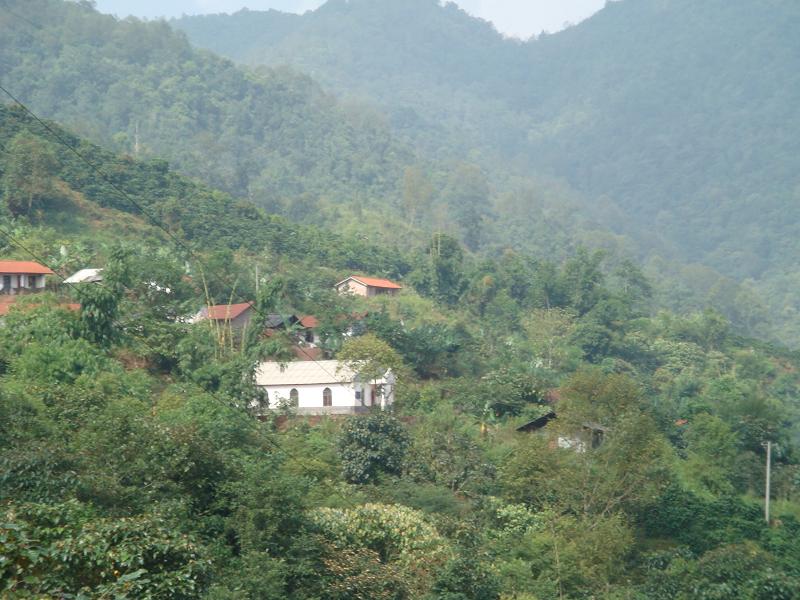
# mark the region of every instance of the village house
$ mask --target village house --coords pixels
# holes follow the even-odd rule
[[[302,340],[307,345],[315,347],[319,345],[321,341],[318,329],[319,325],[319,320],[315,317],[311,315],[307,315],[299,318],[298,325],[300,327]]]
[[[236,304],[203,306],[193,317],[189,319],[189,323],[196,323],[204,321],[210,321],[227,325],[234,330],[243,330],[249,325],[256,313],[252,302]]]
[[[256,372],[256,383],[266,394],[269,409],[273,411],[287,406],[299,414],[310,415],[339,414],[357,414],[367,412],[376,407],[385,410],[394,403],[395,376],[389,370],[378,380],[363,381],[353,369],[336,360],[291,362],[284,364],[277,362],[262,362]]]
[[[0,295],[12,295],[45,291],[46,276],[54,274],[52,270],[36,262],[24,261],[2,260],[0,264]]]
[[[349,293],[360,296],[367,297],[371,297],[379,295],[396,295],[403,287],[387,279],[370,278],[357,275],[351,275],[351,276],[339,282],[334,286],[339,293]]]
[[[587,448],[595,449],[602,445],[609,428],[597,423],[587,422],[581,424],[580,430],[568,435],[560,435],[553,439],[550,446],[565,449],[573,449],[578,452],[585,452]],[[553,410],[543,415],[518,427],[517,432],[534,433],[538,433],[545,429],[549,423],[557,418],[556,414]]]

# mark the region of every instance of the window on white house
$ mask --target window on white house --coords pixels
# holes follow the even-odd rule
[[[299,393],[297,389],[294,388],[290,390],[290,394],[289,395],[290,401],[293,406],[298,406],[299,404]]]
[[[332,392],[330,388],[325,388],[323,391],[323,405],[324,407],[328,407],[332,406]]]

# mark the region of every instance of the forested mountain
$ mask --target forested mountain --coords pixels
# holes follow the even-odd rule
[[[793,2],[638,0],[611,2],[593,18],[559,33],[523,42],[502,38],[489,24],[470,17],[454,5],[427,0],[331,0],[319,9],[301,16],[244,11],[231,15],[188,17],[172,22],[195,43],[247,64],[293,65],[340,95],[371,99],[387,108],[397,133],[432,157],[469,157],[486,168],[499,191],[513,172],[565,180],[579,206],[634,242],[630,245],[660,273],[677,275],[697,294],[723,301],[740,293],[749,298],[727,312],[732,315],[762,300],[776,323],[769,333],[796,342],[800,291],[796,266],[800,156],[796,131],[800,120],[800,48],[795,31],[800,21],[800,8]],[[498,220],[514,223],[524,212],[524,199],[496,211]],[[713,274],[712,269],[745,285],[741,289]]]
[[[737,336],[716,311],[652,316],[651,283],[632,262],[608,268],[602,254],[580,250],[557,262],[508,251],[493,259],[470,254],[453,237],[435,233],[427,247],[389,246],[270,216],[256,206],[175,173],[161,160],[142,161],[102,149],[54,123],[39,123],[21,108],[0,107],[0,257],[43,261],[63,274],[88,266],[104,268],[102,282],[67,287],[52,277],[47,291],[18,299],[0,318],[0,595],[11,598],[151,598],[155,600],[315,600],[588,600],[592,598],[658,600],[791,600],[800,596],[800,454],[800,361],[796,353]],[[265,358],[284,358],[290,338],[262,330],[270,312],[316,315],[322,352],[399,374],[394,412],[307,420],[289,407],[262,413],[253,370]],[[255,302],[254,325],[235,343],[217,326],[185,321],[200,305],[249,299]],[[336,295],[332,284],[354,270],[395,277],[405,286],[399,296],[362,298]],[[765,441],[773,443],[772,520],[763,522]],[[516,430],[555,410],[558,418],[536,433]],[[586,426],[605,433],[601,439],[583,437]]]
[[[334,224],[351,235],[382,237],[424,244],[414,231],[446,231],[466,238],[473,249],[483,246],[500,251],[509,246],[508,223],[491,219],[493,201],[514,205],[524,198],[526,216],[514,224],[541,254],[563,257],[580,242],[583,233],[601,229],[589,211],[577,212],[575,201],[555,185],[522,180],[494,195],[483,172],[470,161],[433,162],[420,157],[415,145],[398,140],[390,120],[377,107],[350,101],[337,101],[306,76],[285,68],[245,72],[229,62],[190,47],[184,38],[160,22],[121,21],[98,13],[88,4],[55,0],[7,1],[0,12],[0,24],[4,32],[0,47],[5,86],[44,117],[57,119],[93,140],[133,156],[166,159],[180,171],[298,222]]]
[[[284,69],[256,75],[245,73],[227,61],[194,49],[163,22],[120,21],[98,13],[87,3],[73,3],[57,0],[7,1],[0,8],[0,55],[4,85],[40,114],[61,121],[94,140],[131,155],[164,158],[189,175],[200,177],[211,185],[242,197],[257,198],[260,205],[312,220],[334,212],[336,205],[356,199],[363,205],[375,202],[384,207],[396,199],[405,164],[414,164],[414,152],[396,143],[380,115],[336,102],[307,77]]]

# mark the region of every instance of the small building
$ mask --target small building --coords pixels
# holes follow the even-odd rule
[[[315,347],[320,343],[321,339],[318,331],[319,321],[315,316],[307,315],[299,318],[297,324],[300,329],[300,335],[301,341],[310,346]]]
[[[40,292],[45,289],[46,281],[46,276],[54,274],[52,270],[36,262],[6,260],[0,262],[0,294],[9,295]]]
[[[196,323],[204,321],[210,321],[228,325],[233,329],[242,330],[248,326],[252,320],[255,312],[253,304],[249,302],[245,303],[224,305],[212,305],[204,307],[189,320],[190,323]]]
[[[578,452],[585,452],[587,447],[595,449],[602,445],[606,435],[611,429],[598,423],[590,422],[585,422],[581,424],[580,430],[575,432],[571,435],[558,435],[551,443],[551,447],[556,447],[564,449],[573,449]],[[542,431],[549,423],[557,418],[555,411],[551,411],[516,428],[517,432],[534,433]]]
[[[393,373],[389,371],[378,381],[362,381],[356,372],[341,362],[334,360],[309,360],[283,364],[276,362],[262,362],[256,372],[256,384],[266,393],[269,410],[273,410],[288,407],[300,414],[310,415],[333,414],[357,414],[367,412],[377,406],[384,410],[393,405],[395,381]]]
[[[99,283],[103,281],[102,268],[86,268],[78,271],[63,281],[64,284]]]
[[[339,293],[349,293],[360,296],[367,297],[371,297],[379,295],[396,295],[403,287],[387,279],[370,278],[357,275],[351,275],[351,276],[339,282],[334,286]]]
[[[294,329],[298,324],[300,320],[296,315],[288,314],[271,313],[266,315],[264,322],[265,327],[267,330],[278,331],[286,331]]]

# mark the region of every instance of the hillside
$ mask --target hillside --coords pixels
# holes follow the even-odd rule
[[[319,599],[588,600],[602,590],[607,598],[787,600],[800,596],[800,410],[800,360],[796,353],[737,336],[716,311],[652,314],[650,282],[632,262],[610,269],[598,252],[578,251],[559,263],[512,252],[478,260],[448,235],[435,234],[426,249],[376,245],[320,227],[295,225],[177,173],[160,160],[144,161],[103,149],[56,124],[35,122],[24,111],[0,106],[0,258],[40,259],[64,272],[90,266],[103,268],[103,282],[67,287],[52,279],[48,290],[22,297],[0,317],[0,596],[14,598],[104,597],[197,600]],[[394,411],[305,418],[255,386],[255,368],[300,341],[270,324],[270,313],[314,315],[317,349],[358,370],[398,374]],[[219,302],[254,300],[253,324],[238,336],[211,322],[188,323],[185,317],[215,298]],[[334,293],[333,283],[354,271],[393,277],[403,285],[397,296],[362,298]],[[765,441],[772,446],[772,520],[763,522]]]
[[[395,141],[380,115],[336,102],[307,77],[284,69],[256,74],[242,71],[228,61],[192,48],[181,35],[176,35],[164,22],[121,21],[98,13],[87,4],[51,0],[7,1],[0,9],[0,56],[4,85],[44,117],[55,119],[100,144],[136,156],[166,159],[184,173],[237,196],[256,200],[260,205],[306,221],[337,219],[336,206],[358,202],[365,208],[391,205],[397,198],[404,167],[415,162],[413,152]]]
[[[433,157],[471,156],[488,170],[499,190],[507,184],[509,173],[554,177],[567,183],[582,212],[593,214],[602,225],[624,235],[660,275],[676,274],[700,297],[713,297],[715,284],[699,285],[690,270],[704,270],[723,287],[729,287],[712,270],[742,284],[762,300],[774,322],[765,333],[794,343],[800,336],[795,324],[799,308],[796,266],[798,213],[798,140],[792,133],[800,120],[800,47],[794,34],[800,11],[793,2],[774,2],[764,6],[747,1],[625,0],[613,3],[580,25],[524,43],[503,38],[487,25],[452,6],[426,0],[399,3],[386,0],[330,1],[318,10],[298,16],[243,11],[235,14],[185,18],[171,22],[195,43],[247,64],[290,65],[310,74],[339,95],[368,98],[385,107],[399,135]],[[525,209],[502,207],[497,219],[513,224]],[[731,316],[743,308],[729,307]]]
[[[0,137],[3,141],[3,157],[0,172],[5,178],[0,194],[5,203],[0,211],[5,219],[16,217],[31,224],[51,228],[59,235],[96,249],[123,240],[175,246],[175,238],[184,245],[174,249],[188,260],[191,252],[201,255],[217,252],[273,252],[300,260],[318,260],[335,268],[365,270],[398,276],[410,268],[394,248],[385,244],[377,246],[361,239],[350,239],[316,227],[296,225],[266,212],[249,201],[241,200],[172,171],[164,160],[143,161],[110,152],[77,136],[56,124],[48,123],[49,131],[20,109],[0,105]],[[75,148],[80,157],[65,146]],[[53,254],[54,262],[62,260]]]

